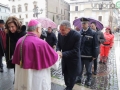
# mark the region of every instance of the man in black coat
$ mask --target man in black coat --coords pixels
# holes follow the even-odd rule
[[[81,39],[81,44],[80,48],[81,52],[81,59],[82,67],[82,71],[80,75],[79,80],[77,82],[81,83],[83,70],[85,64],[86,70],[87,77],[85,81],[85,85],[90,86],[91,84],[92,69],[92,61],[96,59],[97,55],[97,51],[98,47],[97,42],[98,42],[97,35],[95,32],[96,31],[91,30],[89,27],[89,20],[86,18],[82,18],[80,19],[82,23],[82,28],[84,28],[80,31]]]
[[[64,76],[64,80],[67,87],[66,86],[65,90],[72,90],[72,89],[74,86],[76,79],[76,78],[79,74],[81,69],[81,65],[80,52],[80,37],[79,33],[74,30],[71,29],[70,22],[66,20],[65,20],[61,22],[60,27],[60,33],[58,35],[57,51],[57,52],[60,56],[62,59],[62,72]]]
[[[94,70],[93,74],[96,75],[97,75],[97,59],[100,52],[100,44],[103,43],[104,43],[105,39],[103,33],[99,30],[98,30],[96,26],[96,22],[92,22],[91,25],[91,29],[95,31],[97,35],[98,43],[97,41],[98,45],[98,53],[97,57],[94,61]]]
[[[53,28],[49,27],[48,28],[47,34],[46,41],[54,50],[56,47],[57,39],[55,35],[52,31],[52,29]]]

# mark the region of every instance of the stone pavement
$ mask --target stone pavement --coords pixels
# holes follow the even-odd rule
[[[108,61],[106,65],[102,64],[98,64],[98,73],[95,77],[95,75],[93,75],[92,80],[92,85],[89,87],[83,85],[85,84],[79,85],[79,89],[73,88],[76,90],[78,90],[84,87],[84,89],[82,90],[86,90],[88,88],[94,90],[119,90],[118,88],[117,71],[115,57],[115,49],[113,48],[110,53]],[[53,69],[52,74],[53,77],[58,79],[63,80],[63,76],[61,74],[61,68],[58,69],[60,70],[54,71]],[[85,80],[86,76],[83,76],[83,83]],[[62,82],[61,80],[59,83]],[[83,75],[85,73],[84,71]]]
[[[98,64],[98,73],[95,77],[95,75],[93,75],[92,80],[92,85],[89,87],[84,86],[84,84],[80,85],[79,84],[79,88],[74,87],[75,90],[81,90],[81,89],[85,90],[89,89],[96,90],[119,90],[120,88],[120,52],[119,54],[120,48],[120,35],[117,34],[119,33],[115,34],[115,37],[114,46],[111,50],[110,54],[109,55],[108,61],[106,65],[102,64]],[[60,80],[59,83],[63,81],[63,76],[61,74],[62,70],[61,72],[61,67],[60,65],[59,70],[55,71],[56,70],[52,70],[52,77],[56,78]],[[83,83],[85,80],[86,76],[83,77]],[[98,61],[99,63],[99,59],[98,57]],[[83,75],[85,73],[84,71]],[[62,85],[64,85],[63,83]]]
[[[94,76],[94,74],[92,80],[92,85],[89,87],[84,86],[84,84],[82,85],[75,85],[74,90],[119,90],[120,84],[120,57],[119,53],[120,49],[120,40],[117,38],[120,38],[118,34],[116,38],[115,36],[115,44],[110,53],[108,61],[106,65],[102,64],[98,64],[98,75]],[[5,68],[7,67],[4,64],[4,73],[0,73],[0,90],[13,90],[13,86],[14,74],[13,70],[9,70]],[[52,89],[50,90],[64,90],[65,87],[63,77],[61,74],[61,67],[60,65],[59,70],[56,71],[52,69]],[[85,80],[86,76],[84,76],[83,78],[83,82]]]

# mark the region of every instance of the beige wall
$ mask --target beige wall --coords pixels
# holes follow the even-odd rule
[[[54,22],[58,24],[58,26],[62,19],[63,20],[69,20],[69,4],[67,3],[63,0],[47,0],[48,8],[48,16],[47,14],[48,18],[52,19],[50,20],[54,20]]]

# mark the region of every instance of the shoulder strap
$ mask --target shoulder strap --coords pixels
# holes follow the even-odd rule
[[[22,51],[22,46],[26,37],[27,37],[27,34],[26,34],[23,39],[20,46],[20,66],[22,69],[23,64]]]
[[[10,36],[9,38],[9,61],[10,59]]]

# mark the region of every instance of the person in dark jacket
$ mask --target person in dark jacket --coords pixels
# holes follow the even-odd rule
[[[41,28],[42,32],[40,38],[44,40],[46,39],[47,35],[46,31],[42,28],[42,30]]]
[[[81,83],[83,70],[85,64],[86,70],[87,77],[85,81],[85,85],[90,86],[91,84],[92,70],[92,61],[96,59],[97,57],[97,51],[98,47],[97,42],[98,42],[97,35],[95,32],[96,31],[91,30],[89,27],[89,20],[86,18],[82,18],[80,19],[82,23],[82,28],[84,28],[80,31],[81,39],[81,47],[80,45],[81,55],[82,69],[82,71],[79,78],[77,82],[80,83]]]
[[[6,61],[10,60],[12,58],[15,48],[16,44],[19,39],[20,38],[26,34],[26,26],[24,25],[22,26],[20,22],[16,17],[12,16],[11,18],[10,16],[6,22],[5,26],[7,30],[8,34],[7,32],[6,42],[6,46],[7,44],[6,49],[6,54],[7,58],[6,56]],[[8,68],[8,65],[7,66]]]
[[[74,30],[71,29],[71,26],[69,21],[65,20],[61,22],[60,27],[60,33],[58,35],[57,51],[57,52],[60,56],[62,59],[62,72],[64,76],[64,80],[67,87],[66,86],[65,90],[72,90],[72,88],[73,88],[76,81],[76,78],[79,74],[81,69],[81,65],[80,50],[80,36],[78,32]]]
[[[97,59],[100,52],[100,44],[104,43],[105,39],[103,33],[99,30],[98,30],[96,26],[96,22],[91,22],[91,26],[90,24],[92,30],[94,30],[95,31],[97,35],[98,40],[97,44],[98,42],[98,53],[97,57],[94,61],[94,70],[93,74],[96,75],[97,75]]]
[[[46,41],[54,50],[56,48],[57,40],[56,36],[55,35],[52,31],[52,29],[53,28],[49,27],[48,28],[47,34]]]
[[[3,72],[3,68],[2,57],[4,56],[4,52],[2,40],[1,35],[0,38],[0,72]]]
[[[1,35],[3,45],[4,51],[5,53],[6,47],[6,41],[5,43],[6,39],[5,26],[4,20],[0,20],[0,37]]]
[[[0,49],[1,47],[0,52],[0,72],[3,72],[3,66],[2,59],[2,55],[3,57],[6,50],[6,41],[5,43],[6,39],[6,34],[4,30],[5,26],[4,25],[5,23],[3,22],[5,21],[0,19]],[[4,53],[3,51],[4,49]]]

